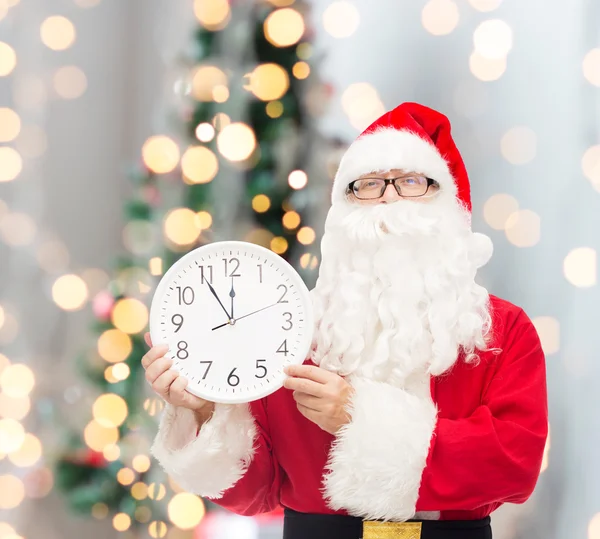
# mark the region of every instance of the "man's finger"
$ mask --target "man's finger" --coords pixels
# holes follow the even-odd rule
[[[308,419],[313,422],[317,424],[319,413],[304,406],[300,404],[297,404],[297,407],[301,414]]]
[[[308,365],[289,365],[283,371],[290,376],[293,376],[301,378],[305,378],[319,383],[324,384],[338,377],[338,375],[316,366]]]
[[[313,396],[308,394],[297,391],[294,391],[293,396],[297,404],[299,404],[307,408],[316,412],[321,411],[321,407],[323,403],[322,399]]]
[[[317,397],[321,397],[324,396],[325,389],[324,385],[305,378],[287,377],[284,381],[284,387],[291,390],[300,392]]]
[[[151,384],[153,384],[155,380],[172,366],[173,361],[169,358],[160,358],[151,364],[146,371],[146,380]]]
[[[185,389],[187,386],[188,382],[186,378],[180,375],[172,384],[170,388],[170,394],[171,398],[176,399],[182,402],[186,400],[186,394]]]
[[[144,335],[144,339],[147,345],[151,348],[152,346],[152,342],[151,337],[149,332],[146,332]]]
[[[145,354],[142,359],[142,366],[147,370],[151,364],[157,359],[164,356],[168,352],[169,348],[168,345],[160,345],[155,347],[154,347]]]
[[[162,374],[152,383],[152,387],[155,392],[162,396],[166,398],[170,398],[170,387],[180,374],[176,371],[172,370],[168,370]]]

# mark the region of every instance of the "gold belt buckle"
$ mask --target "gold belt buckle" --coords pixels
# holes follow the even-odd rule
[[[421,539],[422,522],[390,522],[368,521],[363,521],[363,539]]]

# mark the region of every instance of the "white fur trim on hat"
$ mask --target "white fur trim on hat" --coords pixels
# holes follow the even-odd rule
[[[444,190],[456,197],[457,188],[447,163],[434,145],[410,131],[390,128],[381,128],[373,132],[363,135],[353,142],[344,155],[340,163],[334,182],[332,196],[333,203],[344,200],[347,187],[349,183],[364,174],[399,169],[421,173],[437,181]]]

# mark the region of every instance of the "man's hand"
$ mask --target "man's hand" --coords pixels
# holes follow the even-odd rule
[[[352,387],[341,376],[316,366],[306,365],[290,365],[283,370],[288,376],[284,383],[284,387],[293,391],[293,396],[297,404],[298,410],[307,418],[329,433],[335,435],[341,427],[351,420],[346,408],[352,393]]]

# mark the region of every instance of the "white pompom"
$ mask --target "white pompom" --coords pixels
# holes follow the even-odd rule
[[[488,263],[492,256],[493,252],[493,243],[489,237],[480,233],[473,233],[471,240],[470,258],[478,269]]]

